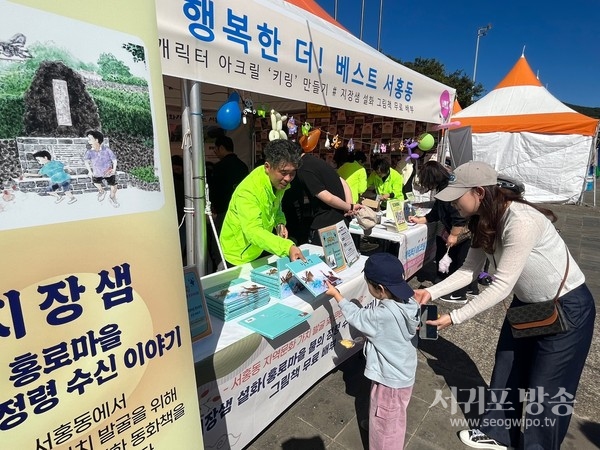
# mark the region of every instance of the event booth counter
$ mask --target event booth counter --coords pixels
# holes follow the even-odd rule
[[[435,239],[437,228],[437,223],[431,223],[427,224],[417,224],[409,226],[407,230],[400,232],[382,224],[378,224],[371,230],[370,237],[399,244],[398,257],[404,266],[406,279],[412,277],[425,264],[433,259],[435,255]],[[363,230],[354,218],[348,227],[352,234],[364,235]]]
[[[314,297],[307,289],[281,300],[271,298],[269,305],[278,302],[308,313],[309,319],[271,341],[237,323],[247,315],[225,322],[211,315],[212,334],[193,343],[194,359],[202,421],[202,429],[205,448],[224,448],[239,449],[243,448],[295,401],[324,376],[342,362],[362,348],[362,343],[348,349],[340,344],[341,339],[355,339],[358,335],[348,325],[335,301],[324,294]],[[346,298],[355,299],[365,306],[373,300],[363,280],[362,270],[367,257],[361,256],[359,260],[351,266],[336,274],[344,282],[337,287]],[[250,278],[251,269],[273,261],[276,257],[272,256],[200,278],[204,290],[237,277]],[[322,248],[308,244],[300,247],[316,254],[322,254]]]

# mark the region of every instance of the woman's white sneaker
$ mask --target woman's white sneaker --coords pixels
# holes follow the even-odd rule
[[[497,450],[508,450],[508,447],[500,443],[494,439],[489,437],[482,432],[478,429],[472,429],[468,430],[464,430],[460,431],[458,435],[461,441],[466,445],[472,448],[484,449]]]

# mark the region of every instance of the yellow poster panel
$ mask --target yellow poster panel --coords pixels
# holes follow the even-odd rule
[[[0,447],[4,449],[35,450],[58,449],[203,449],[179,238],[159,56],[154,2],[145,0],[86,2],[75,0],[0,1],[0,253],[4,262],[0,277]]]
[[[311,103],[306,103],[307,113],[307,119],[324,118],[329,118],[331,114],[330,108],[326,106],[319,105]]]

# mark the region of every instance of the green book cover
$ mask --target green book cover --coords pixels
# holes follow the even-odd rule
[[[287,331],[304,322],[310,317],[309,313],[290,307],[280,303],[276,303],[268,307],[251,315],[237,323],[270,339],[274,339]]]

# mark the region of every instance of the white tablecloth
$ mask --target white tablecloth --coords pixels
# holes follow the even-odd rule
[[[378,224],[371,231],[370,237],[376,238],[399,243],[399,248],[398,257],[403,264],[407,279],[413,275],[427,262],[433,258],[435,251],[435,224],[431,225],[419,224],[410,225],[407,230],[400,232],[389,226]],[[354,218],[349,227],[351,233],[355,234],[364,235],[363,230],[358,224]]]
[[[240,449],[245,446],[316,382],[359,349],[361,345],[348,349],[338,344],[340,340],[354,337],[339,308],[334,300],[324,295],[315,298],[305,290],[296,295],[280,300],[271,299],[270,304],[277,301],[312,314],[307,321],[273,340],[269,340],[238,324],[246,315],[225,323],[211,315],[213,334],[193,344],[193,350],[195,363],[205,448],[223,448]],[[348,298],[356,298],[364,305],[372,300],[363,279],[362,271],[366,258],[362,257],[354,265],[337,274],[344,282],[337,288]],[[250,269],[265,264],[266,258],[254,262],[203,277],[201,282],[204,289],[237,277],[249,278]],[[323,254],[321,247],[303,245],[313,253]]]

